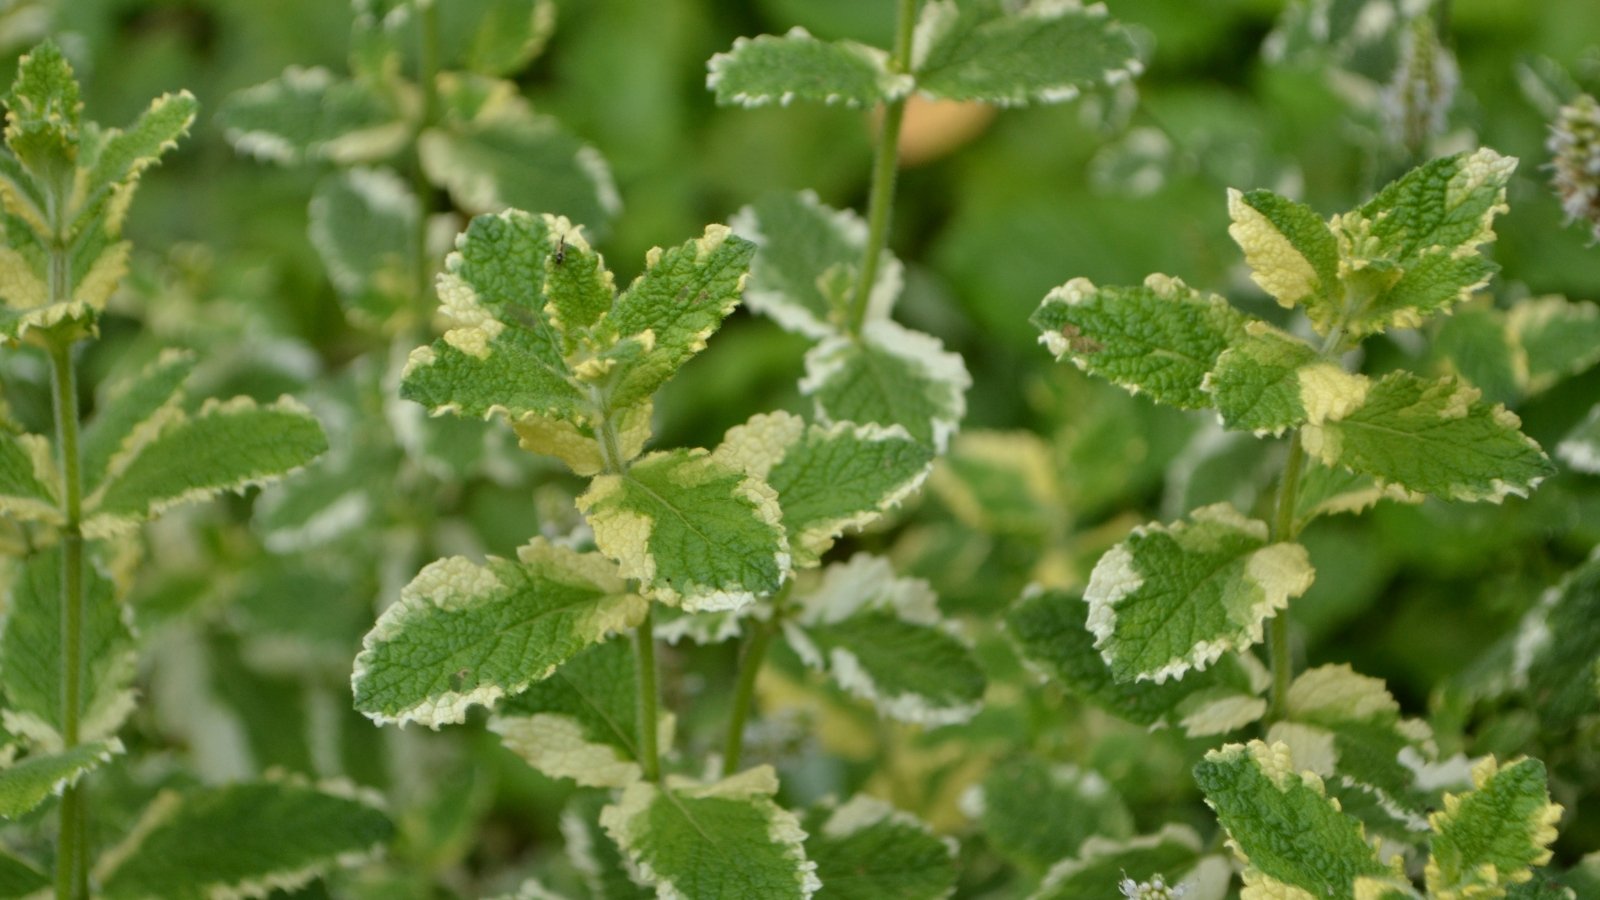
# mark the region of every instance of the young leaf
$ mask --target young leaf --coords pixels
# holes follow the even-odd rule
[[[601,811],[601,824],[660,897],[692,897],[705,900],[736,900],[748,897],[806,900],[820,888],[815,863],[808,860],[802,843],[806,836],[795,816],[778,806],[772,799],[778,788],[777,776],[770,766],[760,766],[710,785],[670,776],[664,786],[641,780],[626,787],[619,801]]]
[[[726,225],[708,225],[701,237],[666,251],[655,247],[646,257],[647,268],[617,299],[610,313],[597,328],[603,341],[638,346],[638,352],[602,357],[602,364],[617,363],[609,375],[612,404],[626,407],[646,400],[684,364],[705,347],[705,342],[737,304],[756,246],[733,235]]]
[[[1005,106],[1063,102],[1074,98],[1085,88],[1099,84],[1116,85],[1137,75],[1144,69],[1131,36],[1119,24],[1109,19],[1104,6],[1046,0],[1028,0],[1013,11],[998,3],[959,3],[954,0],[933,0],[923,6],[914,34],[912,66],[918,90],[931,96],[955,100],[975,100]]]
[[[769,35],[736,39],[730,52],[715,54],[708,65],[707,87],[715,93],[718,104],[756,107],[775,103],[786,106],[794,99],[855,107],[870,106],[901,97],[912,90],[912,77],[890,71],[888,53],[853,41],[821,41],[797,26],[781,37]]]
[[[49,752],[63,747],[61,602],[62,550],[57,546],[37,552],[22,563],[11,587],[4,633],[0,640],[0,679],[7,701],[3,719],[7,730],[27,737]],[[130,687],[135,665],[132,635],[111,581],[90,564],[83,571],[82,670],[79,713],[79,740],[94,741],[111,737],[134,708],[134,699]]]
[[[484,214],[511,208],[541,210],[602,228],[621,208],[609,168],[594,149],[563,129],[555,119],[534,113],[513,83],[478,80],[464,76],[443,76],[439,84],[448,112],[444,125],[423,131],[417,138],[417,154],[429,181],[446,189],[458,207],[471,213]]]
[[[1218,296],[1196,292],[1178,279],[1153,274],[1139,287],[1099,287],[1081,277],[1051,291],[1030,319],[1041,332],[1040,340],[1058,360],[1069,358],[1077,367],[1136,393],[1145,392],[1156,401],[1187,409],[1210,408],[1213,399],[1203,391],[1206,375],[1215,368],[1223,351],[1245,340],[1247,318]]]
[[[97,413],[82,431],[83,489],[90,493],[99,487],[114,459],[131,460],[150,442],[156,439],[167,425],[183,416],[184,384],[197,363],[194,354],[170,349],[128,380],[112,383],[96,404]]]
[[[623,577],[637,579],[648,596],[689,611],[735,609],[776,590],[786,576],[791,562],[776,495],[765,483],[702,449],[656,452],[639,459],[623,475],[599,475],[576,503],[587,517],[601,551],[619,563]]]
[[[1109,839],[1103,836],[1091,836],[1074,856],[1062,859],[1051,868],[1029,900],[1074,900],[1091,897],[1111,897],[1113,888],[1121,887],[1122,896],[1136,898],[1148,895],[1129,891],[1129,886],[1149,885],[1151,897],[1181,897],[1185,900],[1220,897],[1231,879],[1231,871],[1213,864],[1217,857],[1204,857],[1199,836],[1188,826],[1168,824],[1155,834],[1123,839]],[[1172,890],[1167,895],[1155,890],[1158,881]]]
[[[876,798],[860,793],[842,805],[823,803],[808,810],[801,825],[807,830],[806,853],[816,864],[816,875],[826,887],[826,896],[849,900],[941,900],[953,892],[957,878],[955,840],[936,836],[926,823]]]
[[[1313,897],[1353,900],[1356,879],[1366,876],[1383,879],[1396,873],[1380,862],[1373,847],[1366,842],[1360,823],[1340,812],[1336,803],[1325,796],[1322,780],[1312,773],[1297,773],[1287,747],[1252,741],[1248,745],[1230,744],[1208,753],[1194,769],[1195,779],[1232,840],[1236,855],[1246,864],[1244,879],[1247,891],[1254,890],[1265,896],[1291,896],[1295,888]]]
[[[1429,817],[1434,832],[1431,844],[1432,855],[1426,870],[1426,883],[1431,896],[1444,900],[1459,900],[1479,896],[1493,896],[1510,885],[1530,881],[1533,867],[1549,862],[1562,807],[1550,803],[1544,765],[1537,760],[1524,758],[1500,766],[1489,756],[1473,769],[1474,790],[1461,795],[1446,795],[1445,808]]]
[[[745,296],[746,307],[770,317],[784,328],[817,340],[834,336],[841,331],[840,317],[847,299],[830,290],[830,273],[847,275],[842,281],[852,285],[868,234],[866,223],[851,210],[834,210],[822,204],[811,190],[795,194],[770,194],[740,210],[729,223],[734,232],[757,245]],[[887,319],[903,284],[902,264],[893,255],[886,253],[878,269],[868,302],[866,321]]]
[[[748,422],[729,430],[715,455],[766,481],[777,493],[794,565],[798,568],[815,566],[842,533],[866,527],[918,488],[932,466],[931,450],[910,438],[902,428],[840,422],[828,427],[806,424],[800,417],[781,412],[754,416]]]
[[[489,726],[508,748],[548,777],[574,779],[579,785],[591,787],[623,787],[641,777],[638,752],[636,663],[629,641],[612,640],[583,651],[559,667],[548,678],[499,703]],[[669,714],[658,722],[658,744],[670,747],[674,722]]]
[[[960,356],[947,351],[935,337],[905,328],[889,319],[868,321],[859,337],[835,336],[820,342],[805,357],[806,374],[800,385],[801,392],[813,398],[816,417],[824,424],[845,421],[886,426],[900,425],[914,438],[942,453],[966,412],[965,393],[972,381]]]
[[[399,328],[417,285],[415,236],[421,206],[408,184],[391,170],[357,168],[340,172],[319,182],[309,206],[309,235],[351,320],[372,329]]]
[[[339,79],[326,69],[290,67],[279,78],[231,95],[218,113],[226,138],[240,153],[283,165],[298,165],[323,159],[342,164],[374,162],[396,153],[409,139],[409,126],[381,95],[364,82]]]
[[[198,102],[187,90],[174,94],[165,94],[155,100],[126,131],[111,129],[103,138],[88,166],[87,180],[80,189],[86,194],[80,202],[76,224],[83,224],[98,212],[98,207],[119,189],[126,191],[136,182],[144,170],[158,162],[163,154],[175,148],[179,139],[187,135],[198,111]]]
[[[1330,466],[1338,465],[1375,478],[1382,485],[1397,485],[1404,489],[1457,500],[1501,500],[1508,494],[1524,495],[1555,470],[1536,443],[1520,432],[1520,420],[1501,406],[1482,403],[1478,390],[1452,377],[1429,381],[1401,370],[1370,384],[1363,399],[1342,415],[1332,416],[1320,424],[1308,424],[1302,433],[1306,450]]]
[[[123,752],[122,744],[115,737],[108,740],[80,744],[59,753],[34,754],[18,763],[0,769],[0,818],[15,819],[39,806],[52,794],[57,795],[74,784],[84,775],[98,768]]]
[[[471,705],[489,705],[551,675],[559,666],[609,634],[635,626],[646,610],[640,598],[628,593],[613,564],[594,553],[581,554],[538,538],[519,550],[517,561],[492,557],[481,567],[460,556],[442,559],[424,568],[385,612],[363,642],[352,679],[355,707],[379,724],[417,721],[431,727],[463,721]]]
[[[1283,307],[1322,306],[1338,302],[1338,293],[1342,288],[1339,278],[1339,247],[1333,232],[1310,207],[1265,190],[1243,193],[1229,188],[1228,205],[1231,220],[1229,234],[1244,252],[1254,281]]]
[[[1192,668],[1203,669],[1230,649],[1243,649],[1261,640],[1265,619],[1310,588],[1314,574],[1304,547],[1290,542],[1269,543],[1267,524],[1246,518],[1226,503],[1195,510],[1188,521],[1167,526],[1156,523],[1136,528],[1128,539],[1112,548],[1097,562],[1083,596],[1088,605],[1087,628],[1096,635],[1095,644],[1118,680],[1180,678]]]
[[[16,434],[0,429],[0,513],[18,521],[36,521],[59,523],[62,517],[53,486],[60,482],[54,468],[51,445],[44,437],[28,434]]]
[[[1394,181],[1361,208],[1333,218],[1331,226],[1339,242],[1344,289],[1342,296],[1309,305],[1306,310],[1317,330],[1324,334],[1341,325],[1358,337],[1393,327],[1415,327],[1427,317],[1465,299],[1486,285],[1495,267],[1477,252],[1481,245],[1494,240],[1493,217],[1507,210],[1504,191],[1517,161],[1485,148],[1429,162]]]
[[[1576,471],[1591,474],[1600,474],[1600,403],[1590,410],[1587,416],[1565,436],[1557,446],[1556,452],[1559,458]]]
[[[962,797],[962,809],[976,816],[987,840],[1000,854],[1037,876],[1058,862],[1076,855],[1086,840],[1096,836],[1117,841],[1131,836],[1134,820],[1119,794],[1099,773],[1069,765],[1054,765],[1031,756],[1003,761],[991,768],[981,784]]]
[[[441,55],[445,66],[488,75],[510,76],[522,69],[542,51],[555,26],[556,4],[551,0],[453,0],[439,6],[439,24]]]
[[[18,62],[15,79],[5,101],[8,111],[5,128],[5,141],[20,162],[45,184],[55,180],[54,176],[70,172],[75,162],[80,135],[81,111],[80,89],[72,69],[57,44],[47,41],[23,56]]]
[[[1259,436],[1283,434],[1284,430],[1346,414],[1365,397],[1366,378],[1346,373],[1336,362],[1324,360],[1307,343],[1254,321],[1247,328],[1247,338],[1220,354],[1214,370],[1206,376],[1201,387],[1213,396],[1222,423],[1230,429],[1249,430]]]
[[[95,876],[108,900],[155,898],[193,900],[222,896],[259,897],[278,889],[291,891],[338,867],[354,865],[373,857],[391,838],[395,827],[375,803],[348,788],[315,786],[284,780],[192,789],[182,794],[167,790],[156,797],[121,844],[108,850],[95,865]]]
[[[857,553],[850,561],[825,568],[821,585],[800,597],[801,611],[796,621],[785,623],[785,637],[811,668],[827,670],[843,690],[874,704],[882,715],[901,721],[941,725],[966,721],[978,712],[986,687],[986,677],[968,647],[951,633],[937,610],[937,598],[923,580],[897,578],[885,559]]]
[[[1119,717],[1143,726],[1179,725],[1192,737],[1222,733],[1250,724],[1266,713],[1267,703],[1258,696],[1267,685],[1266,673],[1249,671],[1241,661],[1254,658],[1227,654],[1204,671],[1188,673],[1183,679],[1163,682],[1117,680],[1094,645],[1094,636],[1086,628],[1089,607],[1077,593],[1032,589],[1007,614],[1006,625],[1026,660],[1080,696]]]
[[[310,462],[327,449],[326,438],[315,416],[288,396],[269,406],[260,406],[245,396],[225,402],[210,400],[194,416],[170,422],[155,439],[132,449],[132,455],[112,458],[105,482],[85,502],[87,517],[85,534],[100,536],[124,532],[176,505],[205,500],[220,493],[266,484]]]

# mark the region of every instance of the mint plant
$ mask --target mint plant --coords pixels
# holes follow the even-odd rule
[[[1333,665],[1295,673],[1284,609],[1311,586],[1316,571],[1298,536],[1317,517],[1362,510],[1385,499],[1416,503],[1424,497],[1499,503],[1510,494],[1525,496],[1555,469],[1513,414],[1455,374],[1429,378],[1398,369],[1376,378],[1346,370],[1345,356],[1373,334],[1420,324],[1485,288],[1494,269],[1479,249],[1490,241],[1515,161],[1482,149],[1430,162],[1384,188],[1369,203],[1325,221],[1305,206],[1269,191],[1229,192],[1230,234],[1243,250],[1254,281],[1283,307],[1302,312],[1315,341],[1286,332],[1167,276],[1151,276],[1140,288],[1100,287],[1078,278],[1049,294],[1032,319],[1053,355],[1163,405],[1214,410],[1226,428],[1289,439],[1275,497],[1263,520],[1223,502],[1195,510],[1182,522],[1143,525],[1099,559],[1081,596],[1045,591],[1023,600],[1009,620],[1025,653],[1087,697],[1134,721],[1181,723],[1192,735],[1220,734],[1264,719],[1268,741],[1228,745],[1207,755],[1194,774],[1245,867],[1246,891],[1342,896],[1420,897],[1396,855],[1375,851],[1366,834],[1413,846],[1426,836],[1428,897],[1502,896],[1547,861],[1561,809],[1550,803],[1543,766],[1534,760],[1480,763],[1469,791],[1439,798],[1437,788],[1447,781],[1428,725],[1404,718],[1382,682]],[[1247,650],[1266,640],[1271,678],[1249,676],[1258,666]],[[1524,373],[1553,363],[1542,354],[1524,356]],[[1563,301],[1550,300],[1552,321],[1568,315]]]
[[[391,823],[370,800],[336,785],[319,786],[287,779],[162,791],[154,796],[134,826],[109,847],[91,840],[89,774],[115,765],[126,750],[117,735],[138,704],[133,682],[140,644],[124,599],[140,573],[141,525],[172,508],[270,482],[308,463],[327,448],[319,423],[290,397],[263,406],[246,397],[194,403],[184,386],[196,360],[186,352],[167,353],[129,379],[103,385],[92,417],[82,415],[77,350],[96,333],[101,314],[127,271],[131,248],[121,229],[140,177],[188,132],[197,110],[188,92],[160,96],[126,129],[105,128],[82,119],[79,84],[59,47],[45,42],[23,58],[7,99],[6,152],[0,155],[0,203],[4,210],[2,331],[14,355],[42,355],[49,364],[54,439],[28,432],[7,412],[0,442],[5,465],[0,502],[18,558],[7,563],[11,581],[0,649],[0,687],[4,693],[0,815],[18,821],[58,798],[53,884],[56,897],[147,896],[259,895],[273,886],[296,887],[327,869],[372,853],[386,841]],[[5,854],[8,888],[23,893],[48,890],[52,882],[33,861]]]

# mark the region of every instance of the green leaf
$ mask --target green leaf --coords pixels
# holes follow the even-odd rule
[[[483,83],[464,76],[442,76],[440,86],[444,102],[456,110],[442,126],[423,130],[416,142],[422,168],[431,182],[446,189],[458,207],[472,214],[496,213],[508,207],[556,214],[595,228],[604,227],[621,208],[609,168],[597,151],[563,129],[555,119],[534,113],[512,82]]]
[[[1342,325],[1351,335],[1360,336],[1395,327],[1416,327],[1427,317],[1466,299],[1486,285],[1496,267],[1481,256],[1477,248],[1495,239],[1492,226],[1495,215],[1507,211],[1504,191],[1517,162],[1486,148],[1429,162],[1392,183],[1361,208],[1334,218],[1332,228],[1339,243],[1344,290],[1340,295],[1307,306],[1306,311],[1317,331],[1325,334]]]
[[[1168,824],[1155,834],[1123,839],[1111,839],[1101,836],[1090,837],[1076,855],[1061,860],[1051,868],[1029,900],[1074,900],[1091,897],[1111,897],[1113,887],[1124,897],[1141,898],[1221,896],[1231,878],[1231,871],[1215,857],[1204,857],[1199,836],[1188,826]],[[1162,893],[1158,885],[1165,885],[1171,892]]]
[[[1095,836],[1117,841],[1129,837],[1134,829],[1132,816],[1119,794],[1099,773],[1069,765],[1053,765],[1034,756],[1003,760],[990,769],[980,785],[962,798],[962,809],[975,816],[988,842],[997,852],[1029,872],[1040,875],[1057,862],[1076,855],[1086,840]]]
[[[317,787],[286,780],[193,789],[181,794],[167,790],[156,797],[122,843],[106,852],[95,865],[95,876],[108,900],[159,898],[166,900],[200,900],[217,896],[262,897],[275,890],[293,890],[336,868],[358,864],[374,856],[392,838],[394,827],[375,801],[340,786]]]
[[[1506,314],[1485,302],[1472,302],[1458,306],[1449,316],[1439,318],[1428,348],[1434,360],[1433,368],[1441,373],[1457,374],[1484,392],[1486,401],[1513,406],[1522,399],[1527,381],[1527,360],[1509,329]]]
[[[1245,339],[1219,355],[1215,369],[1205,377],[1203,388],[1212,395],[1224,426],[1231,429],[1251,431],[1259,436],[1280,434],[1308,422],[1318,423],[1347,413],[1364,398],[1366,381],[1362,376],[1347,374],[1336,362],[1325,360],[1307,343],[1259,323],[1250,323]]]
[[[151,440],[131,449],[131,455],[112,458],[104,483],[84,502],[87,514],[86,535],[101,536],[124,532],[176,505],[206,500],[220,493],[266,484],[310,462],[327,449],[327,440],[315,416],[288,396],[264,407],[245,396],[224,402],[208,400],[193,417],[173,419]]]
[[[845,421],[886,426],[900,425],[915,439],[942,453],[966,412],[965,393],[972,381],[960,356],[945,350],[942,343],[930,335],[904,328],[890,319],[868,321],[859,337],[835,336],[822,341],[805,356],[806,374],[799,386],[803,394],[813,397],[816,418],[824,424]]]
[[[1108,17],[1104,6],[1034,0],[1010,7],[997,3],[959,3],[954,0],[933,0],[923,6],[916,26],[912,65],[919,91],[934,97],[955,100],[976,100],[1004,106],[1070,101],[1087,87],[1124,83],[1144,70],[1136,46],[1126,30]]]
[[[1462,900],[1478,896],[1494,896],[1510,885],[1531,880],[1533,867],[1548,864],[1552,855],[1549,845],[1554,842],[1562,808],[1550,802],[1544,765],[1535,759],[1512,760],[1502,767],[1490,756],[1473,768],[1474,790],[1461,795],[1446,795],[1444,809],[1429,818],[1434,832],[1431,844],[1432,855],[1425,872],[1429,894],[1442,900]]]
[[[708,225],[701,237],[666,251],[656,247],[646,256],[646,269],[619,297],[598,330],[606,342],[619,341],[623,348],[638,347],[601,359],[616,362],[609,376],[612,403],[625,407],[644,401],[705,346],[706,341],[738,303],[755,245],[735,236],[725,225]]]
[[[1096,646],[1118,680],[1180,678],[1192,668],[1203,669],[1229,649],[1241,650],[1261,640],[1265,619],[1310,588],[1314,575],[1304,546],[1289,542],[1269,543],[1267,524],[1246,518],[1226,503],[1192,511],[1188,521],[1168,526],[1156,523],[1136,528],[1130,537],[1107,552],[1095,566],[1084,594],[1088,606],[1087,627],[1096,635]]]
[[[601,811],[601,825],[629,857],[645,882],[655,885],[658,896],[721,900],[744,898],[809,898],[820,886],[813,863],[807,859],[802,842],[805,835],[794,815],[782,809],[772,799],[778,788],[777,777],[770,766],[760,766],[710,785],[670,776],[664,786],[642,780],[627,786],[619,801]]]
[[[1229,234],[1245,253],[1253,281],[1285,308],[1300,306],[1323,306],[1337,302],[1341,284],[1339,278],[1339,247],[1333,232],[1310,207],[1265,190],[1244,193],[1231,189],[1227,192],[1231,222]]]
[[[913,88],[911,76],[892,72],[886,51],[851,41],[820,41],[803,28],[797,26],[781,37],[770,35],[736,39],[731,51],[714,55],[708,65],[707,87],[715,93],[718,104],[757,107],[775,103],[786,106],[794,99],[855,107],[870,106],[902,97]]]
[[[20,762],[0,770],[0,818],[15,819],[39,806],[51,795],[59,795],[86,774],[109,762],[124,751],[120,741],[112,739],[80,744],[59,753],[34,754]]]
[[[1029,431],[967,431],[956,437],[949,450],[931,473],[930,484],[944,505],[967,526],[987,534],[1012,535],[1037,540],[1065,526],[1071,517],[1063,504],[1063,489],[1056,472],[1055,447]]]
[[[1217,735],[1249,724],[1265,714],[1268,704],[1258,696],[1267,686],[1268,676],[1252,657],[1227,654],[1204,671],[1188,673],[1183,679],[1163,682],[1117,680],[1094,645],[1094,636],[1087,629],[1088,606],[1079,595],[1065,591],[1033,589],[1007,613],[1006,626],[1027,661],[1081,697],[1126,720],[1144,726],[1181,725],[1189,736]]]
[[[54,486],[59,480],[52,458],[52,448],[48,440],[40,436],[0,430],[0,513],[17,521],[36,521],[59,524],[63,518],[55,496]]]
[[[754,416],[747,423],[730,429],[716,453],[769,484],[777,493],[794,565],[798,568],[815,566],[846,530],[858,530],[871,524],[917,489],[932,465],[931,450],[910,438],[902,428],[840,422],[828,427],[807,424],[800,417],[781,412]]]
[[[1524,391],[1529,395],[1540,393],[1566,378],[1584,372],[1600,362],[1600,305],[1589,302],[1571,302],[1558,295],[1520,300],[1507,314],[1507,329],[1525,358]]]
[[[1380,862],[1374,849],[1366,842],[1360,823],[1340,812],[1337,805],[1326,796],[1321,778],[1311,773],[1298,773],[1286,746],[1253,741],[1247,745],[1230,744],[1208,753],[1194,769],[1195,779],[1232,840],[1236,855],[1246,864],[1244,879],[1247,891],[1254,889],[1264,896],[1287,895],[1296,888],[1314,897],[1353,900],[1355,879],[1365,876],[1380,878],[1398,875]]]
[[[77,160],[82,103],[78,84],[70,65],[55,42],[47,41],[23,56],[18,62],[16,78],[5,100],[7,111],[4,139],[18,160],[45,183],[51,183],[57,176],[70,173]]]
[[[491,556],[484,567],[459,556],[442,559],[424,568],[385,612],[365,638],[352,681],[356,708],[380,724],[418,721],[431,727],[464,721],[471,705],[489,705],[551,675],[561,664],[612,633],[633,627],[646,611],[642,601],[627,591],[613,564],[594,553],[581,554],[538,538],[519,550],[516,562]]]
[[[198,102],[187,90],[174,94],[165,94],[155,100],[127,130],[111,130],[104,137],[89,167],[82,200],[75,224],[82,225],[116,192],[129,190],[145,169],[157,163],[166,152],[176,148],[178,140],[187,135],[198,111]],[[127,203],[123,196],[115,202]]]
[[[763,481],[740,470],[735,463],[698,449],[656,452],[637,460],[624,475],[599,475],[577,502],[593,529],[599,550],[618,562],[623,577],[637,579],[646,594],[669,605],[694,611],[738,608],[778,589],[791,565],[776,494]]]
[[[837,335],[857,277],[856,272],[867,237],[867,224],[851,210],[835,210],[821,203],[814,192],[806,191],[795,194],[769,194],[740,210],[729,223],[736,233],[757,245],[745,296],[746,307],[768,316],[788,330],[819,340]],[[866,321],[887,319],[903,284],[903,266],[892,254],[882,257],[868,302]],[[832,287],[842,282],[848,290],[842,295]]]
[[[1589,411],[1584,419],[1563,437],[1556,449],[1557,456],[1575,471],[1590,474],[1600,474],[1600,403]]]
[[[600,826],[600,814],[611,798],[611,791],[579,791],[569,800],[560,817],[560,829],[565,842],[566,855],[582,876],[592,900],[641,900],[657,896],[653,889],[636,884],[629,876],[622,852]]]
[[[1030,320],[1041,332],[1040,342],[1059,360],[1069,358],[1079,368],[1136,393],[1145,392],[1156,401],[1188,409],[1209,408],[1213,400],[1204,390],[1205,376],[1216,367],[1219,355],[1245,339],[1247,318],[1217,295],[1196,292],[1178,279],[1152,274],[1141,287],[1099,287],[1080,277],[1050,292]]]
[[[923,580],[896,577],[887,560],[859,553],[846,563],[834,564],[823,571],[821,584],[797,598],[802,610],[795,621],[785,623],[785,636],[808,666],[827,671],[843,690],[874,704],[882,715],[901,721],[938,725],[967,721],[978,712],[987,685],[983,670],[968,647],[950,631],[937,609],[937,598]]]
[[[1552,733],[1565,733],[1581,723],[1600,703],[1600,693],[1596,689],[1595,659],[1600,659],[1600,556],[1592,554],[1585,563],[1563,577],[1556,586],[1544,592],[1536,606],[1522,619],[1513,641],[1514,651],[1509,677],[1512,685],[1528,692],[1529,708],[1536,711],[1543,728]]]
[[[860,793],[841,805],[823,803],[808,810],[802,824],[807,833],[806,854],[816,862],[816,875],[826,887],[826,896],[846,900],[941,900],[953,892],[957,878],[955,840],[936,836],[926,823],[874,797]]]
[[[413,350],[404,372],[400,395],[425,405],[434,415],[447,411],[482,419],[499,411],[514,421],[529,415],[574,417],[585,401],[566,359],[564,344],[545,311],[545,277],[547,261],[566,240],[576,241],[576,230],[564,220],[509,209],[501,214],[477,216],[457,239],[457,249],[447,257],[438,287],[444,315],[455,323],[434,345]]]
[[[1314,459],[1309,459],[1302,471],[1300,486],[1296,496],[1295,515],[1298,529],[1318,517],[1343,513],[1359,514],[1384,499],[1407,503],[1420,503],[1425,497],[1393,484],[1381,485],[1372,477],[1346,469],[1324,465]]]
[[[0,850],[0,898],[25,898],[49,888],[52,883],[51,878],[30,862]]]
[[[350,318],[360,326],[375,329],[399,329],[406,320],[417,289],[416,229],[421,208],[410,186],[391,169],[349,169],[320,181],[312,197],[309,209],[309,235]]]
[[[638,693],[635,657],[629,640],[612,640],[583,651],[561,665],[549,677],[498,703],[488,728],[501,736],[502,744],[548,777],[573,779],[583,787],[623,787],[640,778],[637,717]],[[658,721],[658,746],[671,747],[674,720],[669,713]]]
[[[197,363],[193,353],[169,349],[130,378],[112,383],[96,401],[96,414],[83,430],[81,441],[84,490],[91,493],[98,488],[115,459],[121,458],[124,465],[139,453],[145,445],[159,436],[166,425],[182,417],[185,397],[183,386]]]
[[[218,113],[227,140],[240,153],[283,165],[299,165],[324,159],[345,165],[382,160],[398,152],[410,138],[409,126],[382,96],[364,82],[341,79],[321,67],[305,68],[291,66],[277,79],[231,94]]]
[[[1393,372],[1370,384],[1363,399],[1350,405],[1349,411],[1318,424],[1308,424],[1302,433],[1306,451],[1330,466],[1338,465],[1375,478],[1380,485],[1391,485],[1448,499],[1501,501],[1508,494],[1524,495],[1555,470],[1536,443],[1520,432],[1520,420],[1502,406],[1482,403],[1480,391],[1452,377],[1430,380],[1403,372]]]
[[[556,4],[551,0],[453,0],[438,7],[441,53],[447,67],[498,76],[513,76],[540,54],[554,29],[556,18]]]
[[[7,700],[4,718],[6,729],[29,738],[48,752],[63,747],[61,603],[62,549],[58,546],[36,552],[23,562],[10,589],[8,610],[0,643],[0,681]],[[83,574],[82,658],[84,666],[80,684],[79,739],[93,742],[113,736],[136,705],[130,687],[136,663],[132,634],[112,582],[93,565],[85,564]]]

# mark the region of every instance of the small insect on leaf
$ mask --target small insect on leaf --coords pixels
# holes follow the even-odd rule
[[[553,260],[556,265],[564,265],[566,249],[565,237],[564,235],[559,238],[557,247],[553,257]]]

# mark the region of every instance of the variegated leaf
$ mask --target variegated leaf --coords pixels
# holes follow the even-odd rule
[[[1501,894],[1511,885],[1529,881],[1533,867],[1549,863],[1562,808],[1550,802],[1544,765],[1537,760],[1523,758],[1500,765],[1490,756],[1473,768],[1474,789],[1461,795],[1446,795],[1444,809],[1430,817],[1433,834],[1425,880],[1431,896],[1443,900],[1459,900]]]
[[[16,819],[36,808],[52,795],[59,795],[86,774],[109,762],[124,751],[121,742],[114,738],[79,744],[69,749],[52,753],[35,754],[0,770],[0,818]]]
[[[844,900],[942,900],[954,892],[957,876],[955,839],[939,837],[925,822],[874,797],[860,793],[843,804],[824,803],[809,809],[801,822],[807,833],[806,853],[816,864],[816,874],[826,887],[827,895]]]
[[[813,398],[817,418],[825,424],[843,421],[903,427],[912,437],[942,453],[966,412],[965,393],[972,383],[961,356],[945,350],[941,342],[928,334],[908,329],[888,319],[868,321],[859,336],[833,336],[820,342],[806,355],[806,374],[800,385],[801,392]]]
[[[398,151],[409,138],[409,126],[387,100],[365,82],[342,79],[323,68],[288,67],[279,78],[230,95],[219,113],[227,140],[241,153],[266,161],[287,165],[298,165],[321,159],[346,164],[380,161]]]
[[[794,99],[858,107],[891,101],[910,92],[913,83],[910,76],[891,71],[887,52],[852,41],[825,41],[815,38],[803,28],[795,27],[783,36],[766,35],[737,39],[730,51],[713,56],[708,65],[707,85],[720,104],[756,107],[771,104],[787,105]]]

